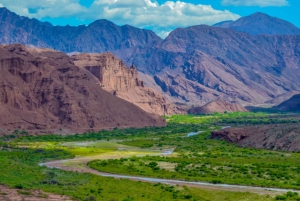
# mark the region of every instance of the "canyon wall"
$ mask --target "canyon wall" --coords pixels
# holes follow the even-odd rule
[[[145,87],[143,82],[138,77],[138,72],[134,66],[132,66],[129,68],[119,59],[111,53],[104,53],[102,54],[82,54],[74,55],[71,57],[74,62],[74,64],[91,72],[99,81],[103,89],[121,98],[138,106],[149,113],[153,113],[161,115],[180,114],[186,113],[186,109],[185,109],[170,102],[161,94],[154,90],[148,87]]]

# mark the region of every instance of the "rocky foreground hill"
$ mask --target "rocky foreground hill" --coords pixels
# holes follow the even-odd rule
[[[70,27],[54,26],[49,23],[42,23],[37,20],[19,16],[4,8],[0,8],[0,43],[8,44],[17,42],[42,47],[49,47],[66,52],[95,52],[100,53],[109,51],[124,61],[127,66],[135,65],[138,71],[146,75],[145,85],[157,85],[167,99],[187,105],[201,106],[212,101],[219,99],[246,105],[261,104],[267,102],[275,102],[280,97],[289,97],[293,94],[300,93],[300,70],[300,35],[297,35],[299,29],[288,22],[259,13],[240,19],[228,28],[206,26],[202,25],[176,29],[164,40],[155,35],[152,31],[140,29],[129,26],[118,26],[106,20],[99,20],[87,26]],[[248,30],[256,30],[254,34]],[[242,30],[236,30],[238,26]]]
[[[300,112],[300,94],[297,94],[295,95],[289,99],[274,107],[274,109],[281,111],[290,112]]]
[[[213,131],[211,135],[213,139],[222,139],[228,142],[235,143],[241,146],[257,148],[270,149],[275,150],[296,151],[300,151],[300,139],[299,124],[280,124],[276,125],[254,126],[239,128],[227,128],[223,130],[217,131]]]
[[[69,133],[74,132],[83,132],[89,130],[98,130],[119,127],[165,126],[165,121],[160,117],[146,112],[133,104],[123,100],[108,92],[102,89],[101,84],[97,78],[86,69],[76,66],[71,58],[66,54],[47,49],[26,48],[24,45],[1,45],[0,50],[0,126],[1,131],[13,131],[15,128],[20,130],[25,129],[34,132],[59,132],[64,130]]]

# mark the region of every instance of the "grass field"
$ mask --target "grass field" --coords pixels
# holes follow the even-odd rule
[[[91,161],[88,166],[101,171],[133,175],[137,175],[173,179],[179,179],[191,181],[205,181],[213,183],[241,184],[254,186],[273,187],[300,189],[300,153],[292,153],[244,148],[239,147],[235,145],[227,143],[223,141],[213,140],[209,138],[209,133],[204,133],[197,136],[189,138],[163,138],[150,143],[166,145],[177,146],[175,151],[179,154],[174,157],[167,157],[149,156],[141,158],[119,159],[103,161]],[[175,168],[167,170],[158,164],[162,162],[168,163]],[[134,144],[138,146],[138,143],[144,144],[144,142],[137,141],[135,142],[124,142],[124,144]]]
[[[233,192],[222,191],[214,190],[198,189],[176,186],[169,186],[161,184],[155,184],[131,181],[126,179],[117,179],[101,177],[96,175],[84,173],[85,174],[55,169],[50,169],[38,166],[37,162],[44,160],[53,160],[61,158],[70,158],[74,156],[65,151],[34,149],[10,149],[5,149],[0,152],[0,179],[1,183],[16,189],[21,189],[27,191],[31,189],[40,189],[46,192],[69,196],[77,200],[103,200],[107,201],[118,200],[123,201],[138,200],[215,200],[274,200],[274,197],[266,195],[259,195],[251,193]]]
[[[110,201],[117,200],[121,201],[140,200],[256,200],[300,200],[298,195],[290,193],[276,197],[272,195],[259,195],[251,193],[234,192],[218,190],[204,189],[137,182],[124,179],[118,179],[106,178],[91,174],[65,171],[56,169],[50,169],[38,166],[39,162],[78,157],[79,158],[86,158],[78,163],[70,163],[65,165],[74,166],[79,165],[90,160],[89,166],[100,171],[154,177],[178,179],[192,181],[205,181],[213,183],[222,183],[300,189],[300,154],[292,153],[244,148],[222,141],[210,139],[210,132],[223,126],[239,126],[278,123],[298,123],[300,118],[298,114],[284,114],[250,113],[233,113],[208,115],[204,116],[180,115],[165,117],[168,122],[168,126],[161,128],[127,129],[107,131],[103,130],[98,132],[64,136],[56,135],[34,136],[23,136],[16,134],[4,136],[0,142],[0,183],[19,189],[41,189],[47,192],[70,196],[78,200],[106,200]],[[167,157],[153,156],[157,153],[175,148],[175,154]],[[188,132],[205,131],[196,136],[186,137]]]

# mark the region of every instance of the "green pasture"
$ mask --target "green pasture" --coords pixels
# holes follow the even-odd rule
[[[199,181],[269,187],[300,189],[300,155],[296,153],[253,149],[240,147],[223,141],[210,139],[210,132],[225,126],[237,126],[294,123],[298,123],[300,119],[299,114],[261,113],[231,113],[207,115],[176,115],[169,117],[165,117],[168,123],[166,127],[158,128],[154,127],[137,129],[137,128],[105,130],[90,133],[70,135],[56,135],[52,134],[40,136],[31,136],[14,133],[4,136],[0,140],[0,183],[15,188],[30,190],[31,189],[41,189],[48,192],[69,196],[77,200],[116,200],[120,201],[143,200],[258,200],[300,200],[298,195],[290,193],[276,197],[271,193],[267,195],[259,195],[251,193],[234,192],[211,189],[196,189],[189,187],[169,186],[161,184],[155,184],[119,179],[106,178],[95,175],[41,167],[37,164],[41,162],[62,159],[71,159],[76,157],[77,161],[65,162],[70,166],[84,166],[88,162],[89,166],[100,171],[154,177],[177,179],[192,181]],[[175,154],[167,157],[158,155],[163,151],[175,149]],[[187,138],[188,132],[205,131],[199,135]]]

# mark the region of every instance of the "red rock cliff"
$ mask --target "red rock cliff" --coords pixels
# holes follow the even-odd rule
[[[123,61],[122,61],[110,53],[104,53],[102,54],[81,54],[72,56],[72,59],[76,65],[89,71],[99,80],[103,89],[121,98],[138,106],[149,113],[153,113],[161,115],[168,115],[172,114],[185,113],[185,110],[171,103],[164,98],[161,94],[150,88],[144,86],[143,81],[139,80],[138,76],[138,72],[134,66],[127,68]]]
[[[108,91],[113,92],[115,91],[120,92],[126,92],[130,89],[135,88],[133,87],[139,86],[143,87],[143,82],[138,79],[138,73],[135,67],[127,68],[123,61],[120,60],[110,53],[105,53],[101,54],[81,54],[73,56],[72,58],[74,62],[77,66],[86,68],[89,71],[96,77],[98,78],[101,83],[103,88]]]
[[[12,131],[15,129],[23,129],[36,131],[55,132],[61,129],[66,129],[70,132],[83,132],[91,129],[98,130],[116,127],[130,127],[159,126],[165,125],[164,120],[154,115],[145,112],[138,107],[111,94],[102,89],[99,85],[99,81],[88,71],[79,67],[74,65],[73,61],[65,54],[49,50],[31,49],[21,45],[11,45],[7,46],[0,46],[0,130]]]

